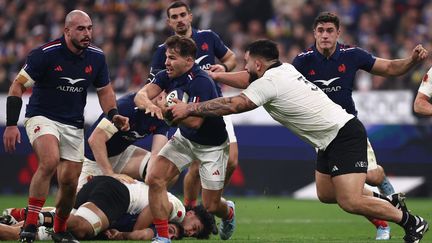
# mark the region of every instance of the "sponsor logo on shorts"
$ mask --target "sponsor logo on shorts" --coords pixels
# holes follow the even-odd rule
[[[220,175],[220,174],[219,170],[216,170],[215,173],[214,171],[212,175]]]
[[[335,165],[334,165],[331,171],[332,172],[338,171],[339,170],[337,166]]]
[[[368,166],[367,162],[363,161],[358,161],[355,163],[355,167],[365,168],[369,167]]]
[[[34,128],[34,133],[35,133],[39,132],[41,128],[39,127],[41,126],[36,126],[35,130]]]

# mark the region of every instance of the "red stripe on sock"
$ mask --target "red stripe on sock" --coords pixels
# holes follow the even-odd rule
[[[388,223],[386,221],[377,219],[371,219],[368,221],[372,222],[375,226],[377,229],[379,226],[384,227],[388,227]]]
[[[168,232],[168,219],[154,219],[153,222],[155,226],[157,233],[159,237],[163,237],[167,238],[169,237]]]
[[[25,226],[32,224],[37,225],[38,217],[39,217],[39,213],[41,210],[45,202],[45,198],[39,198],[29,197],[28,200],[28,208],[27,215],[25,221]]]
[[[231,220],[233,217],[234,213],[233,208],[232,208],[228,206],[229,210],[228,215],[226,219],[227,220]]]

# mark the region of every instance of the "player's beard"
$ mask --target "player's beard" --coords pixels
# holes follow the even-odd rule
[[[251,83],[257,79],[259,78],[257,73],[255,72],[249,72],[249,83]]]
[[[90,45],[91,39],[89,39],[88,44],[84,44],[84,45],[80,43],[81,42],[75,39],[72,39],[71,41],[75,48],[79,49],[77,50],[82,50],[87,48]]]

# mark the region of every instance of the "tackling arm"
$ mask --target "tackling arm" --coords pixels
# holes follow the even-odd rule
[[[174,121],[184,118],[188,116],[199,116],[203,117],[208,116],[222,116],[230,114],[246,112],[257,108],[257,107],[245,94],[241,94],[233,97],[222,97],[200,103],[191,103],[187,104],[180,102],[173,106],[168,109],[173,113]]]
[[[99,100],[100,105],[104,113],[107,114],[108,119],[112,121],[116,127],[120,128],[123,132],[129,130],[129,119],[126,117],[119,115],[117,108],[115,94],[111,84],[109,84],[97,90],[97,93]]]
[[[163,116],[161,108],[154,104],[151,100],[156,97],[156,96],[162,92],[162,90],[158,85],[151,83],[149,83],[139,90],[134,99],[135,105],[140,109],[145,110],[146,114],[150,113],[153,117],[155,116],[159,118],[159,119],[163,119]]]

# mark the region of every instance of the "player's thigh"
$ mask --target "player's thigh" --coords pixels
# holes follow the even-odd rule
[[[76,127],[56,122],[56,126],[57,125],[60,132],[59,148],[60,150],[60,158],[65,160],[77,162],[82,163],[84,160],[84,130]]]
[[[147,173],[147,179],[149,179],[156,176],[160,178],[164,178],[169,180],[178,174],[190,165],[190,163],[196,159],[193,152],[194,147],[189,140],[183,137],[180,132],[176,132],[173,136],[161,150],[156,158],[153,164]]]
[[[82,167],[81,172],[79,176],[77,190],[78,191],[89,181],[95,176],[101,175],[103,174],[101,170],[96,161],[93,161],[86,158],[84,158],[84,161]]]
[[[335,191],[331,177],[329,174],[322,173],[318,171],[315,171],[315,175],[316,185],[317,195],[320,201],[326,203],[335,203],[336,201]]]
[[[136,179],[141,179],[145,178],[146,172],[151,155],[149,151],[133,145],[130,145],[122,154],[118,162],[115,167],[114,171],[117,173],[121,173],[126,174]]]
[[[188,173],[187,171],[188,176],[199,178],[199,173],[200,161],[196,160],[194,161],[193,161],[190,165],[188,169]]]
[[[41,165],[50,166],[56,166],[59,161],[60,157],[59,144],[60,131],[58,130],[57,126],[53,121],[42,116],[34,116],[36,117],[27,118],[24,123],[25,129],[30,142],[31,143]]]
[[[334,185],[336,198],[339,205],[346,203],[353,204],[360,203],[360,199],[363,194],[363,190],[366,178],[366,173],[350,173],[348,174],[344,174],[332,177],[332,181]]]
[[[195,155],[200,162],[199,174],[201,179],[201,184],[203,189],[212,190],[219,190],[223,189],[226,175],[226,169],[228,161],[229,155],[229,147],[225,143],[219,146],[213,146],[206,148],[201,147],[194,150]]]
[[[57,179],[60,183],[73,184],[77,184],[79,179],[82,167],[82,163],[80,162],[64,160],[61,160],[57,168]]]

